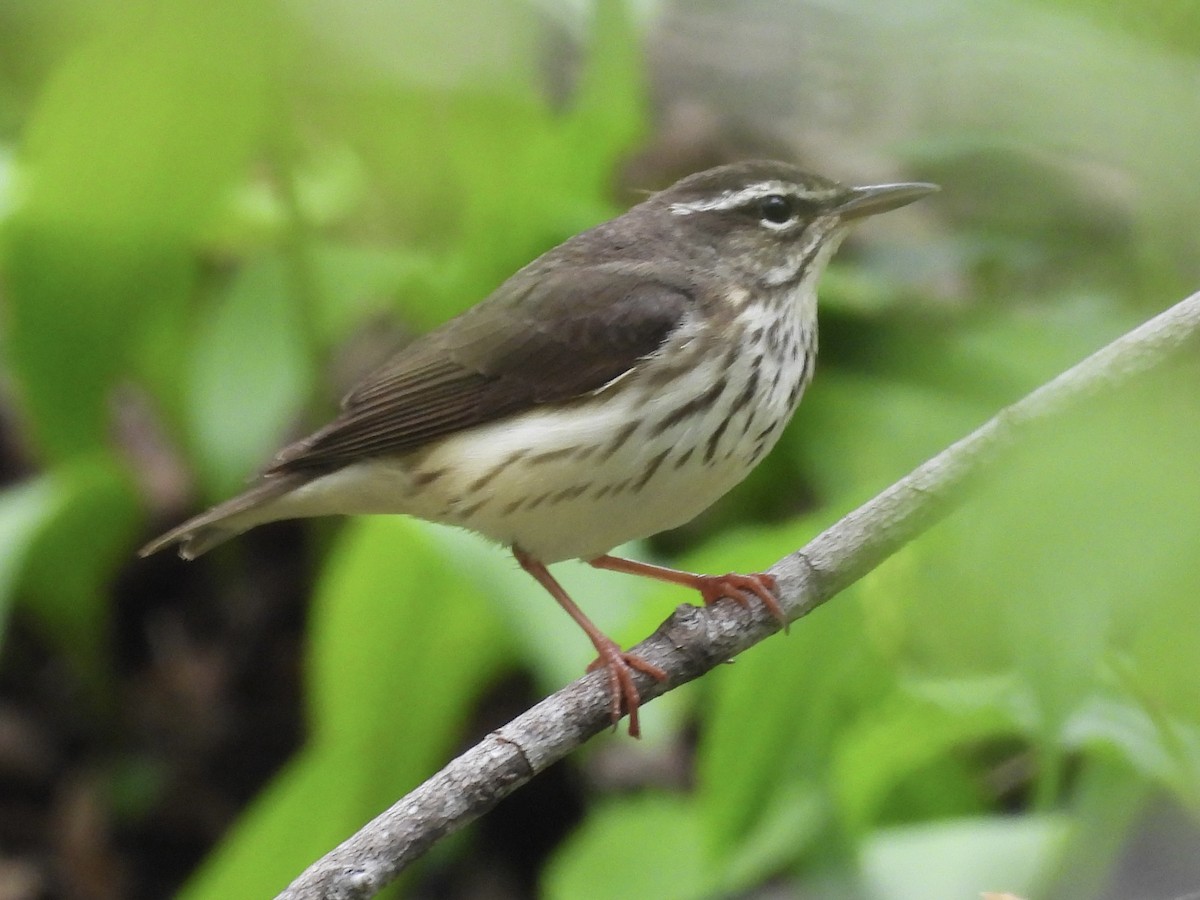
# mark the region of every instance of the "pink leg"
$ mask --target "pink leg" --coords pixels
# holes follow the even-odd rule
[[[640,697],[632,676],[632,670],[636,669],[660,681],[667,680],[667,674],[661,669],[632,654],[623,652],[619,646],[590,621],[543,564],[517,547],[513,547],[513,553],[519,564],[542,585],[585,632],[598,652],[598,657],[588,668],[589,672],[602,667],[607,671],[611,701],[611,715],[614,726],[621,717],[622,700],[630,718],[629,733],[633,738],[641,735],[638,714]]]
[[[782,609],[773,593],[777,583],[773,575],[762,573],[745,575],[734,573],[723,575],[708,575],[696,574],[633,560],[604,555],[588,561],[594,567],[628,574],[637,575],[692,588],[699,591],[706,606],[710,605],[723,597],[727,597],[747,608],[753,596],[757,597],[772,615],[786,628],[787,622]]]

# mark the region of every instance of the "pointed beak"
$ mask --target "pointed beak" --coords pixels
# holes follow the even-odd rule
[[[937,185],[929,183],[896,183],[852,188],[845,194],[844,199],[834,207],[833,211],[844,221],[851,221],[900,208],[941,189]]]

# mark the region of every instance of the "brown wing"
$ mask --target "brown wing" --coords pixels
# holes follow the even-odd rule
[[[599,266],[536,272],[527,269],[506,282],[487,300],[405,348],[344,398],[342,413],[327,426],[282,450],[268,472],[337,468],[364,457],[388,455],[411,450],[433,439],[541,405],[564,401],[597,389],[626,372],[661,345],[694,305],[689,284],[647,272],[643,266]]]

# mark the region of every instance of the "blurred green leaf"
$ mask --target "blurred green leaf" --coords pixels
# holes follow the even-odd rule
[[[52,478],[42,476],[7,488],[0,492],[0,645],[2,645],[4,630],[26,556],[39,531],[53,515],[61,504],[61,497]]]
[[[126,558],[128,547],[141,516],[139,499],[125,470],[105,454],[75,460],[0,494],[0,609],[0,635],[12,600],[16,598],[35,620],[47,641],[71,663],[80,682],[97,700],[107,687],[108,605],[107,586],[118,565]]]
[[[85,676],[81,682],[99,693],[107,687],[109,632],[109,583],[118,568],[128,560],[129,549],[142,517],[141,501],[133,481],[123,466],[107,454],[95,454],[58,466],[47,476],[57,496],[56,508],[27,550],[22,577],[23,604],[34,614],[66,658]]]
[[[880,666],[863,634],[861,609],[852,590],[793,626],[788,634],[775,636],[705,678],[711,694],[696,759],[699,804],[709,853],[723,853],[739,845],[779,794],[794,795],[797,784],[820,784],[829,759],[835,728],[888,690],[893,676]],[[726,538],[713,543],[689,559],[702,571],[748,571],[762,568],[801,544],[814,532],[810,523],[743,533],[739,539]]]
[[[736,847],[774,795],[808,773],[818,791],[828,763],[799,763],[801,746],[813,754],[832,735],[844,735],[830,783],[858,831],[869,826],[890,791],[926,787],[946,792],[941,809],[974,809],[986,798],[972,786],[962,753],[991,738],[1025,739],[1040,748],[1045,801],[1064,789],[1057,777],[1064,754],[1079,750],[1061,731],[1096,691],[1116,620],[1125,622],[1123,636],[1174,635],[1191,614],[1178,606],[1195,595],[1198,571],[1184,547],[1200,528],[1191,448],[1200,443],[1195,418],[1177,413],[1194,376],[1190,370],[1153,379],[1104,408],[1069,416],[1023,448],[964,509],[901,552],[814,616],[797,623],[790,638],[753,649],[728,670],[710,675],[717,688],[697,759],[705,822],[719,830],[718,848]],[[802,408],[803,452],[828,475],[826,495],[837,501],[851,483],[883,486],[929,454],[966,432],[987,414],[985,401],[892,380],[871,381],[827,372],[815,410]],[[875,651],[931,673],[958,675],[943,682],[959,699],[949,706],[929,705],[930,696],[897,694],[880,708],[870,692],[844,693],[870,654]],[[973,341],[992,341],[995,374],[1014,384],[1033,381],[1049,357],[1081,356],[1094,337],[1077,328],[1068,342],[1043,336],[1040,350],[1013,357],[1009,323]],[[1156,762],[1153,778],[1171,778],[1175,790],[1190,793],[1191,746],[1180,736],[1172,758],[1172,733],[1161,725],[1142,732],[1143,748]],[[1184,640],[1175,640],[1167,678],[1147,668],[1172,697],[1139,698],[1138,703],[1180,703],[1184,681],[1198,671]],[[817,674],[810,674],[781,650],[799,636]],[[1020,675],[995,693],[983,675],[1009,670],[1016,661]],[[1123,612],[1115,597],[1149,591],[1156,601]],[[809,692],[785,705],[778,699],[788,683],[803,683]],[[822,630],[823,616],[846,622],[839,637]],[[839,720],[824,711],[841,696]],[[972,702],[961,702],[973,686],[983,689]],[[910,799],[901,806],[912,814],[920,805]],[[873,686],[883,691],[890,680],[880,676]],[[864,615],[850,615],[856,598]],[[1055,327],[1070,327],[1070,314]]]
[[[1200,444],[1200,416],[1186,398],[1195,395],[1196,367],[1185,365],[1145,379],[1127,391],[1102,397],[1085,409],[1065,415],[1026,440],[1002,466],[997,467],[966,506],[866,577],[861,588],[870,636],[901,659],[917,660],[924,672],[975,676],[1018,667],[1018,687],[1033,703],[1023,724],[1049,755],[1061,751],[1060,728],[1096,689],[1111,648],[1136,649],[1137,680],[1145,682],[1149,703],[1177,711],[1194,722],[1200,709],[1195,693],[1196,659],[1181,636],[1197,615],[1191,599],[1200,588],[1200,571],[1189,548],[1200,528],[1200,484],[1194,474],[1194,447]],[[832,384],[844,421],[824,423],[812,440],[822,466],[833,465],[830,449],[841,448],[838,472],[853,471],[857,460],[877,460],[866,434],[889,435],[893,452],[919,443],[920,428],[942,428],[939,418],[953,406],[905,402],[913,392],[881,387],[877,402],[883,407],[897,400],[891,422],[851,383],[838,378]],[[990,346],[994,360],[1008,359],[1014,375],[1075,343],[1093,327],[1083,322],[1056,347],[1046,338],[1019,357],[1012,354],[1014,327],[1003,327],[988,341],[977,335],[964,346]],[[828,429],[847,431],[838,443],[829,442]],[[1058,333],[1071,321],[1069,317],[1053,325]]]
[[[584,825],[567,839],[548,864],[542,882],[542,892],[548,900],[597,900],[604,898],[651,897],[663,900],[681,900],[711,896],[717,887],[703,847],[702,831],[691,802],[685,798],[660,794],[648,794],[609,802],[591,812]]]
[[[217,307],[208,310],[197,326],[189,369],[189,428],[193,453],[207,496],[218,498],[235,493],[251,473],[261,468],[284,439],[288,425],[297,417],[312,389],[314,362],[297,306],[293,301],[283,260],[267,258],[242,268]]]
[[[587,55],[565,123],[571,145],[564,159],[594,161],[586,168],[570,167],[569,171],[588,179],[575,186],[585,188],[585,194],[603,198],[610,190],[613,165],[645,136],[648,118],[648,85],[643,71],[641,37],[634,23],[632,4],[624,0],[595,0],[592,5],[592,19],[588,32],[590,39]]]
[[[6,223],[16,204],[17,186],[17,175],[15,162],[11,146],[4,142],[0,147],[0,226]]]
[[[1122,863],[1122,847],[1135,823],[1145,815],[1148,800],[1153,797],[1153,786],[1132,776],[1123,760],[1113,759],[1102,753],[1092,753],[1079,772],[1070,809],[1070,827],[1062,850],[1042,874],[1034,896],[1054,898],[1058,900],[1091,900],[1104,895],[1113,873]]]
[[[271,177],[264,176],[238,185],[226,194],[226,198],[207,225],[203,237],[205,244],[227,254],[243,255],[261,248],[270,252],[299,218],[305,228],[316,229],[336,226],[355,216],[369,189],[360,160],[343,145],[332,148],[294,149],[276,165]],[[294,208],[289,203],[284,179],[291,179],[294,191]],[[287,136],[276,138],[283,143]]]
[[[102,25],[65,60],[44,92],[21,147],[26,190],[9,232],[10,354],[41,449],[53,459],[97,447],[105,441],[108,391],[128,366],[127,357],[140,332],[142,311],[157,304],[182,304],[192,284],[191,243],[223,192],[241,173],[267,113],[266,68],[271,55],[262,44],[272,30],[266,1],[187,0],[164,7],[149,0],[112,6]]]
[[[782,783],[770,794],[759,818],[741,840],[729,847],[729,857],[722,863],[720,896],[739,895],[764,882],[776,873],[787,870],[816,842],[828,821],[826,805],[820,790],[810,782],[795,780]]]
[[[808,437],[801,448],[807,468],[829,502],[846,504],[867,499],[979,424],[987,415],[975,402],[967,402],[927,388],[895,381],[830,372],[824,380],[811,412],[803,409],[797,423]],[[876,451],[880,443],[886,443],[890,451],[885,455]]]
[[[1175,0],[1040,0],[1044,5],[1084,15],[1110,27],[1115,34],[1124,37],[1133,35],[1159,48],[1167,48],[1184,52],[1194,57],[1200,56],[1200,6],[1194,2],[1179,2]]]
[[[308,671],[311,737],[300,758],[257,799],[251,810],[184,893],[190,899],[270,895],[283,887],[314,859],[433,773],[442,760],[482,687],[505,652],[503,629],[481,591],[459,568],[434,528],[400,516],[356,519],[340,536],[324,568],[314,601]]]
[[[960,749],[985,740],[1013,736],[1018,732],[1002,704],[974,703],[971,713],[961,706],[951,710],[902,691],[898,692],[841,732],[830,775],[837,804],[845,825],[856,839],[861,839],[867,830],[879,824],[878,815],[889,793],[915,771],[953,756]],[[940,780],[945,784],[950,781],[943,774]]]
[[[884,900],[918,900],[976,897],[987,890],[1027,897],[1063,845],[1069,824],[1059,817],[1023,816],[1019,817],[968,819],[890,829],[878,832],[863,848],[861,862],[867,896]]]
[[[327,342],[335,346],[347,340],[363,322],[391,311],[395,306],[397,297],[404,306],[419,307],[433,291],[439,277],[437,260],[427,252],[402,248],[395,249],[367,247],[324,241],[314,252],[315,270],[318,281],[317,294],[321,302],[315,312],[317,329]]]
[[[613,166],[630,149],[645,125],[645,100],[635,31],[622,3],[600,3],[581,81],[562,112],[553,110],[528,77],[480,76],[478,69],[459,59],[465,74],[418,86],[403,81],[387,86],[366,86],[348,98],[343,86],[319,101],[346,132],[374,180],[382,185],[403,237],[430,255],[434,277],[421,286],[419,304],[405,298],[406,316],[421,329],[429,329],[481,299],[517,268],[551,246],[613,212],[609,199]],[[461,41],[479,24],[468,19]]]
[[[387,799],[363,788],[363,779],[355,774],[363,759],[361,747],[348,743],[336,746],[311,746],[304,749],[281,770],[227,833],[217,850],[206,858],[177,897],[182,900],[215,900],[236,897],[271,897],[282,890],[310,864],[364,824],[367,819],[387,806]]]
[[[1099,755],[1115,752],[1129,769],[1139,772],[1146,780],[1156,782],[1169,790],[1196,813],[1200,813],[1200,724],[1154,714],[1122,697],[1098,697],[1075,711],[1064,727],[1064,744],[1076,750],[1090,750]]]
[[[389,735],[391,754],[381,754],[380,762],[400,778],[431,765],[457,725],[474,691],[506,652],[505,632],[478,586],[461,572],[438,532],[415,520],[399,517],[374,517],[353,521],[326,563],[311,612],[314,640],[310,658],[312,722],[316,741],[359,741],[371,745],[382,735]],[[398,722],[420,723],[420,737],[409,728],[397,728]]]

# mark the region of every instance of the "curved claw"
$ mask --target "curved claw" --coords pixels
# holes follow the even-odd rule
[[[723,575],[698,575],[696,586],[705,605],[710,605],[724,597],[728,597],[744,607],[749,607],[752,597],[757,597],[771,614],[775,618],[786,628],[787,624],[783,611],[774,594],[778,579],[767,573],[759,573],[744,575],[736,573],[730,573]]]
[[[615,642],[610,640],[596,646],[600,656],[586,667],[589,672],[603,668],[607,671],[610,697],[610,714],[615,727],[621,716],[623,707],[629,716],[629,734],[633,737],[640,737],[640,726],[638,712],[640,705],[640,695],[633,681],[632,671],[636,669],[660,681],[665,681],[668,677],[665,671],[633,654],[623,652]]]

